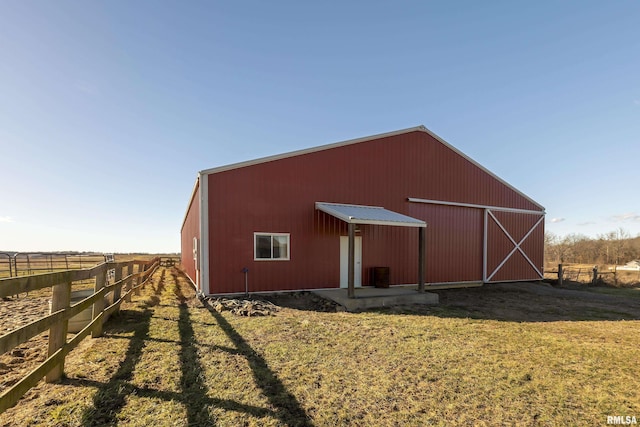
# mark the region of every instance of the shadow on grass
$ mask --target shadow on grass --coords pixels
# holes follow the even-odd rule
[[[275,412],[268,409],[240,403],[232,400],[215,398],[208,396],[208,390],[201,376],[204,371],[199,359],[192,323],[186,298],[181,290],[179,278],[173,273],[176,285],[174,293],[178,300],[179,316],[178,324],[180,349],[179,353],[181,374],[181,392],[175,392],[137,386],[130,383],[134,371],[142,356],[146,342],[155,340],[149,337],[150,321],[154,312],[146,307],[142,312],[122,310],[105,335],[130,340],[124,360],[117,371],[106,383],[82,378],[66,378],[62,383],[74,386],[98,388],[91,407],[82,414],[82,426],[114,426],[118,424],[118,415],[126,404],[129,395],[179,402],[187,409],[187,425],[192,426],[214,426],[215,422],[209,413],[209,406],[231,411],[242,412],[257,417],[275,417],[290,425],[307,426],[312,425],[294,397],[287,393],[281,383],[269,370],[263,359],[258,358],[258,362],[250,362],[254,370],[260,369],[261,373],[257,374],[263,389],[270,386],[285,402],[271,394],[266,393],[272,403],[279,409]],[[228,349],[248,358],[248,354],[255,354],[236,332],[235,337],[241,344],[242,350]],[[163,292],[165,275],[163,270],[158,286],[152,288],[156,292]],[[133,336],[124,335],[133,331]],[[173,342],[169,339],[160,341]]]
[[[166,270],[163,269],[161,275],[161,276],[157,283],[154,281],[151,282],[151,287],[154,292],[155,296],[160,294],[164,291],[165,287],[165,280]]]
[[[473,288],[430,291],[439,294],[440,303],[434,306],[408,305],[377,309],[371,311],[386,314],[428,315],[446,318],[463,318],[517,322],[591,321],[640,320],[640,300],[625,298],[619,296],[601,295],[584,291],[560,289],[534,283],[506,283]]]
[[[194,332],[185,296],[183,294],[179,285],[176,285],[174,293],[180,302],[179,307],[180,314],[178,324],[180,340],[180,352],[179,352],[181,371],[181,385],[183,401],[187,410],[188,425],[201,426],[209,425],[213,424],[208,412],[208,406],[209,402],[207,397],[208,389],[204,383],[201,375],[204,371],[200,361],[195,343]],[[173,274],[176,284],[179,284],[178,278]]]
[[[82,420],[83,426],[105,426],[117,424],[117,415],[126,403],[126,397],[134,391],[134,387],[129,382],[136,366],[140,359],[149,335],[149,326],[152,313],[148,308],[141,312],[122,310],[118,316],[118,324],[109,331],[117,334],[133,330],[134,334],[131,338],[124,360],[117,371],[106,384],[100,383],[99,389],[93,399],[93,407],[83,413]],[[73,379],[66,379],[65,383],[74,383]],[[105,336],[110,335],[105,332]]]
[[[465,318],[511,322],[593,321],[640,320],[640,290],[592,287],[579,290],[553,287],[549,285],[530,282],[512,282],[486,285],[472,288],[427,290],[427,292],[438,294],[440,300],[438,305],[408,304],[362,310],[365,312],[396,315],[421,315],[448,318]],[[306,290],[273,294],[250,295],[249,299],[266,300],[282,307],[315,312],[335,312],[338,304]]]
[[[242,355],[248,362],[253,373],[256,385],[261,389],[263,394],[276,409],[275,415],[284,425],[301,426],[312,426],[311,420],[295,397],[288,391],[277,376],[269,367],[265,359],[255,351],[222,315],[207,305],[207,309],[216,320],[219,326],[233,343],[236,348],[234,353]]]

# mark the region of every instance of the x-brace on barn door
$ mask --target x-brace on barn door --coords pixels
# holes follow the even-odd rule
[[[532,211],[502,210],[488,208],[484,209],[484,243],[483,282],[497,282],[507,280],[511,277],[520,277],[524,280],[539,280],[543,278],[543,272],[541,255],[542,251],[539,246],[540,235],[544,233],[544,213]]]

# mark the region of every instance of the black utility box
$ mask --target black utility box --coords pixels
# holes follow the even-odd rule
[[[390,267],[373,267],[371,270],[371,284],[377,288],[389,288]]]

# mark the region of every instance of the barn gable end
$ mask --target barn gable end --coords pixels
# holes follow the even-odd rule
[[[340,240],[346,233],[345,223],[315,209],[316,201],[381,207],[425,221],[428,225],[427,234],[426,278],[428,283],[473,282],[538,279],[542,268],[543,207],[426,129],[421,127],[343,142],[202,171],[199,179],[207,184],[200,229],[207,228],[202,244],[206,247],[206,276],[201,277],[210,294],[243,292],[246,278],[252,291],[265,291],[340,287],[341,250]],[[416,234],[399,228],[363,224],[358,233],[362,248],[360,264],[362,284],[369,284],[371,268],[378,266],[388,266],[392,284],[416,283]],[[255,258],[256,234],[288,236],[290,256],[287,260],[264,260]]]

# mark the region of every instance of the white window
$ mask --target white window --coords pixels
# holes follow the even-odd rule
[[[268,233],[256,232],[254,235],[254,260],[290,260],[290,235],[287,233]]]

